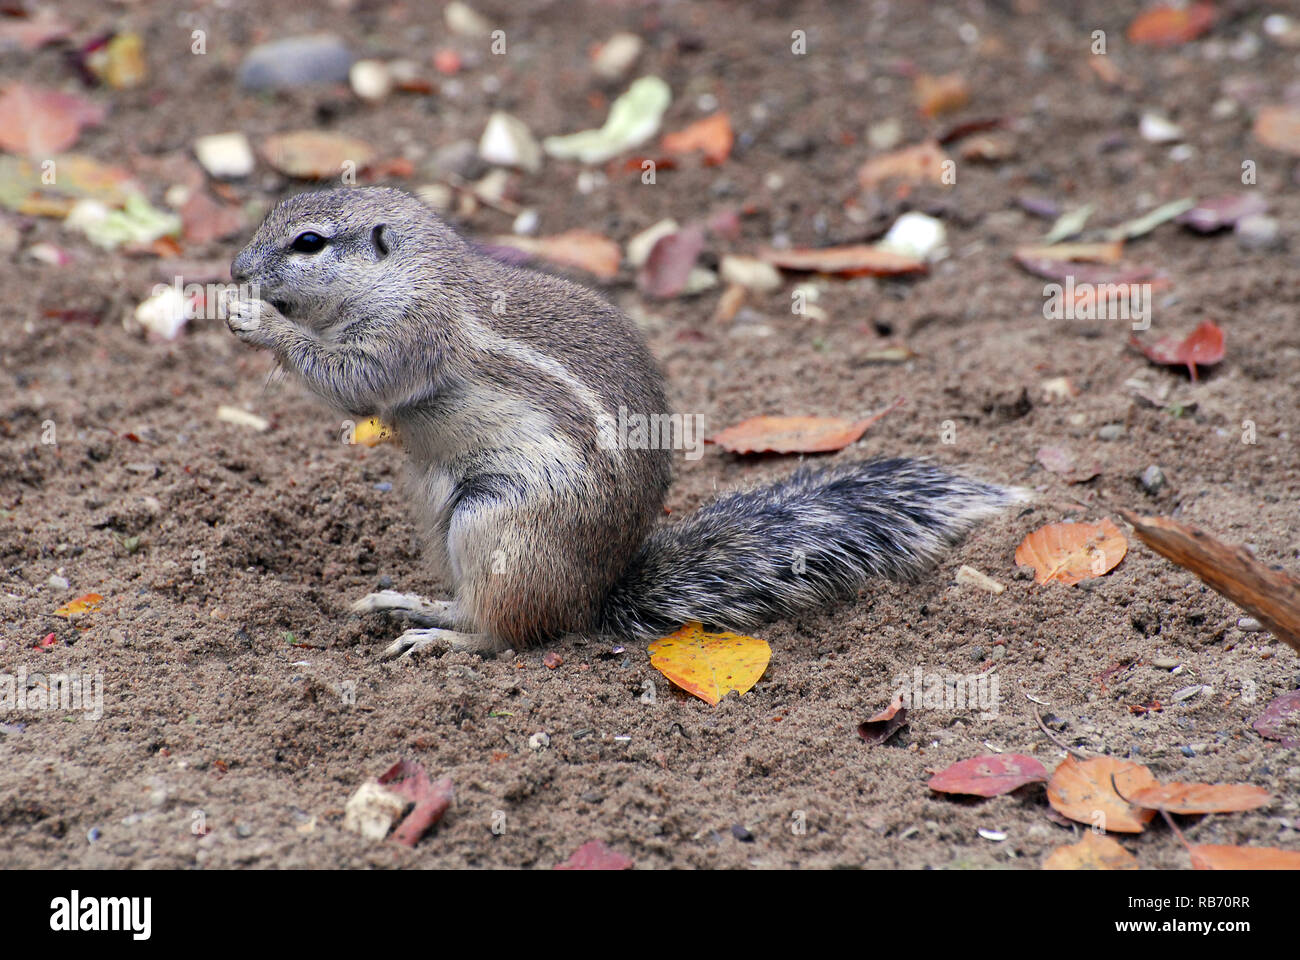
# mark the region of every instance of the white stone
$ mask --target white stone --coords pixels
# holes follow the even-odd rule
[[[383,840],[406,809],[407,801],[373,781],[365,783],[350,797],[345,806],[344,829],[357,833],[370,840]]]
[[[376,60],[359,60],[351,66],[349,73],[349,82],[357,96],[368,101],[379,101],[388,96],[393,87],[393,79],[386,65]]]
[[[593,70],[601,77],[612,80],[620,78],[628,72],[640,55],[643,48],[643,41],[639,36],[625,31],[613,35],[602,45],[593,62]]]
[[[194,151],[199,162],[208,174],[219,179],[233,179],[245,177],[253,171],[255,164],[254,154],[247,138],[241,131],[199,137],[194,143]]]
[[[780,271],[774,266],[756,258],[730,254],[723,257],[720,264],[720,274],[727,283],[739,285],[748,289],[763,292],[769,292],[780,289],[782,282]]]
[[[479,155],[485,162],[496,165],[523,169],[532,173],[538,172],[542,165],[542,151],[526,124],[508,113],[498,111],[491,114],[480,140],[478,149]]]

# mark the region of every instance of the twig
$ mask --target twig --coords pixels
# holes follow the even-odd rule
[[[1091,759],[1090,755],[1083,751],[1077,749],[1066,744],[1056,737],[1052,731],[1046,726],[1036,704],[1033,709],[1035,719],[1039,727],[1049,740],[1061,749],[1081,760],[1086,760]]]

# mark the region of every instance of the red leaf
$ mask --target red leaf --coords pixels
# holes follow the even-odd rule
[[[430,783],[428,774],[418,762],[402,760],[378,778],[378,782],[394,793],[414,802],[415,806],[394,830],[388,840],[413,848],[423,835],[437,823],[448,808],[454,796],[454,783],[449,777]]]
[[[704,246],[704,233],[699,227],[690,226],[661,237],[655,243],[637,277],[638,288],[647,295],[662,298],[672,297],[682,292],[686,287],[690,272]]]
[[[84,126],[101,123],[107,113],[103,107],[74,95],[14,83],[0,97],[0,149],[44,158],[65,151],[76,142]]]
[[[628,870],[634,865],[634,861],[619,853],[608,848],[602,841],[592,840],[577,849],[565,863],[555,865],[554,870]]]
[[[1223,331],[1210,321],[1204,321],[1181,342],[1172,337],[1166,337],[1149,346],[1145,346],[1134,336],[1130,336],[1130,345],[1154,362],[1163,365],[1185,365],[1188,369],[1192,380],[1197,381],[1196,365],[1209,366],[1219,363],[1223,359],[1225,351],[1225,340]]]
[[[1300,691],[1293,691],[1272,701],[1253,725],[1254,729],[1264,737],[1279,741],[1284,747],[1293,747],[1300,746],[1300,735],[1296,735],[1296,731],[1300,729]]]
[[[939,792],[991,797],[1012,791],[1028,783],[1047,780],[1047,771],[1038,760],[1021,754],[1002,754],[971,758],[954,764],[934,775],[928,783],[929,788]]]

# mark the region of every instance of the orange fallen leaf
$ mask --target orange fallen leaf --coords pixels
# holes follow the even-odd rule
[[[681,154],[702,151],[707,165],[721,164],[730,154],[734,141],[734,134],[727,114],[720,112],[698,121],[679,131],[667,134],[662,139],[663,149],[670,153]]]
[[[1222,329],[1210,321],[1203,321],[1195,330],[1181,341],[1173,337],[1165,337],[1150,345],[1144,345],[1136,336],[1130,335],[1130,345],[1155,363],[1163,365],[1186,366],[1193,381],[1198,380],[1196,366],[1211,366],[1221,362],[1225,353],[1225,338]]]
[[[1041,763],[1034,758],[1018,754],[998,754],[971,758],[956,763],[934,775],[928,782],[929,788],[938,792],[991,797],[1010,792],[1028,783],[1047,780],[1047,772]]]
[[[860,168],[857,175],[860,186],[865,190],[874,190],[890,180],[897,180],[907,184],[929,183],[940,184],[944,183],[944,175],[952,161],[935,140],[928,141],[870,158]]]
[[[1268,105],[1260,108],[1256,116],[1253,131],[1255,138],[1266,146],[1293,155],[1300,156],[1300,108],[1293,105]]]
[[[1217,784],[1172,782],[1142,789],[1125,795],[1133,804],[1145,808],[1179,814],[1197,814],[1234,812],[1255,809],[1269,804],[1272,798],[1268,791],[1256,786],[1241,784]]]
[[[88,593],[62,606],[54,611],[54,615],[67,618],[86,613],[97,608],[104,598],[96,593]]]
[[[961,108],[968,103],[970,96],[969,86],[961,75],[954,73],[939,76],[921,74],[916,77],[914,83],[914,92],[917,106],[925,116],[930,117]]]
[[[1043,861],[1042,868],[1046,870],[1127,870],[1138,869],[1138,861],[1114,839],[1104,834],[1089,830],[1078,843],[1057,848]]]
[[[1070,755],[1059,765],[1048,783],[1047,792],[1050,805],[1061,814],[1075,821],[1095,825],[1108,832],[1140,833],[1155,815],[1154,810],[1133,806],[1116,793],[1116,787],[1125,797],[1145,787],[1158,785],[1148,767],[1111,757],[1099,757],[1081,761]]]
[[[1228,845],[1189,845],[1193,869],[1201,870],[1300,870],[1300,852],[1264,847],[1240,847]]]
[[[582,269],[602,279],[612,279],[617,275],[622,256],[620,247],[616,242],[596,232],[583,229],[573,229],[563,233],[537,238],[513,235],[495,237],[494,242],[504,246],[510,246],[558,265]]]
[[[779,250],[767,248],[760,251],[759,258],[770,264],[789,270],[841,274],[847,276],[878,275],[893,275],[926,271],[925,261],[873,245],[862,244],[834,247]]]
[[[282,173],[301,179],[324,179],[333,177],[350,168],[355,172],[367,166],[374,157],[374,149],[365,141],[326,131],[302,130],[268,136],[264,144],[263,153],[269,165]]]
[[[833,417],[800,417],[762,416],[750,418],[707,439],[731,453],[816,453],[837,451],[857,441],[870,426],[904,402],[904,398],[899,397],[887,407],[865,419],[854,421]]]
[[[1121,561],[1127,550],[1127,539],[1111,520],[1105,519],[1096,524],[1068,522],[1047,525],[1027,535],[1015,551],[1016,564],[1035,568],[1035,583],[1042,585],[1054,581],[1070,585],[1105,574]]]
[[[771,655],[770,647],[764,640],[728,632],[706,633],[699,622],[689,622],[672,634],[651,643],[649,649],[651,664],[677,686],[715,706],[724,695],[733,690],[742,695],[760,679],[769,664]]]
[[[106,115],[105,108],[76,95],[14,83],[0,94],[0,149],[13,153],[24,154],[44,159],[69,149],[77,140],[83,127],[102,123]]]
[[[1184,8],[1161,4],[1145,10],[1130,23],[1127,32],[1128,39],[1136,44],[1160,47],[1173,47],[1193,40],[1207,31],[1214,21],[1214,6],[1207,2],[1200,2]]]

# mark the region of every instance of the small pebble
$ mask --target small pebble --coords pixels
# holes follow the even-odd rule
[[[1235,226],[1234,230],[1238,243],[1244,250],[1266,250],[1275,247],[1279,240],[1279,223],[1276,218],[1263,214],[1254,214],[1241,218]]]
[[[1139,481],[1142,487],[1148,494],[1155,495],[1166,485],[1166,479],[1161,468],[1155,465],[1150,465],[1140,475]]]
[[[1103,426],[1099,429],[1097,435],[1100,440],[1109,442],[1118,440],[1124,437],[1126,431],[1123,424],[1111,423]]]
[[[389,575],[382,575],[377,582],[378,588],[382,590],[392,588],[394,581]]]
[[[1152,660],[1152,665],[1157,668],[1162,669],[1167,669],[1171,670],[1177,666],[1179,661],[1173,658],[1163,657],[1157,657]]]
[[[55,590],[64,591],[68,589],[70,585],[68,580],[64,577],[56,574],[51,576],[47,582],[49,587]]]
[[[378,60],[359,60],[352,65],[349,72],[349,80],[353,90],[361,99],[373,102],[382,100],[389,95],[393,87],[393,79],[386,65]]]
[[[539,751],[548,747],[550,743],[550,737],[544,732],[539,732],[534,734],[529,738],[528,745],[531,750]]]
[[[245,57],[240,67],[238,77],[241,86],[250,90],[275,90],[317,85],[346,83],[354,57],[343,41],[331,33],[288,38],[255,46]]]
[[[1183,755],[1187,757],[1195,757],[1195,752],[1191,746],[1185,745],[1179,748]]]
[[[754,841],[754,837],[750,831],[742,825],[736,824],[731,827],[731,834],[739,841],[749,843]]]
[[[385,482],[387,481],[374,484],[374,489],[380,492],[390,492],[393,486],[391,482]]]
[[[1264,629],[1260,621],[1254,618],[1244,617],[1237,620],[1237,627],[1244,632],[1258,632]]]

